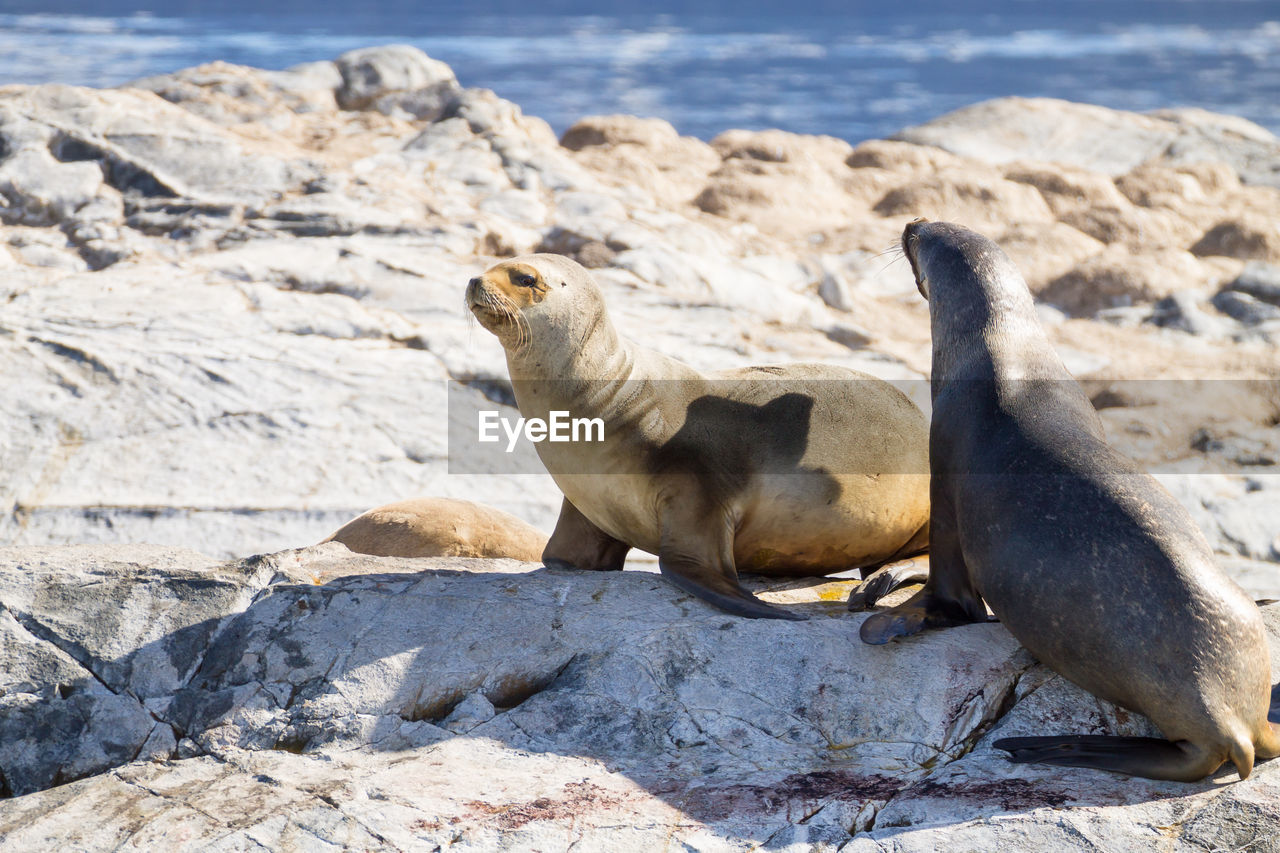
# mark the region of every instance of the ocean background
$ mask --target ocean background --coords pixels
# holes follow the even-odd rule
[[[355,5],[327,0],[169,0],[0,0],[0,83],[60,82],[105,87],[218,59],[270,69],[329,58],[356,47],[393,42],[410,43],[451,65],[463,85],[489,87],[562,131],[581,115],[619,112],[668,119],[683,133],[709,138],[730,127],[767,128],[834,135],[854,142],[891,133],[970,103],[1003,95],[1050,96],[1132,110],[1193,106],[1242,116],[1280,133],[1280,1],[1174,2],[1170,0],[1006,0],[994,3],[914,2],[673,2],[621,2],[477,0],[439,3],[380,0]]]

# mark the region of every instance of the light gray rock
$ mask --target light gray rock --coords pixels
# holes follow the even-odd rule
[[[1202,306],[1203,302],[1200,295],[1193,291],[1178,291],[1156,303],[1153,307],[1149,322],[1168,328],[1176,329],[1195,335],[1223,337],[1233,335],[1239,328],[1232,319],[1207,312]]]
[[[1254,326],[1267,321],[1280,319],[1280,306],[1271,304],[1240,290],[1229,289],[1217,292],[1211,302],[1219,311],[1248,326]]]
[[[288,128],[288,112],[304,113],[336,108],[335,91],[343,82],[334,62],[312,62],[282,71],[267,71],[221,62],[212,63],[133,81],[121,88],[145,89],[210,121],[225,126],[234,126],[251,120],[278,129]]]
[[[3,221],[36,226],[54,225],[67,220],[94,200],[103,184],[102,170],[95,163],[85,162],[60,163],[44,148],[26,148],[18,151],[0,164],[0,196],[4,197],[0,209],[0,217]]]
[[[0,441],[0,506],[0,540],[9,543],[148,541],[192,545],[223,557],[315,542],[367,508],[398,497],[431,494],[463,497],[480,484],[447,474],[446,381],[451,375],[428,345],[459,364],[477,362],[459,300],[469,271],[447,267],[427,279],[408,273],[387,280],[389,299],[399,293],[428,324],[424,329],[405,317],[334,293],[302,293],[312,280],[322,290],[326,255],[300,250],[296,258],[266,247],[256,262],[222,259],[218,269],[249,278],[279,276],[275,287],[154,264],[50,281],[18,294],[0,306],[0,365],[9,382]],[[552,523],[560,495],[545,473],[510,489],[506,508],[536,523]],[[345,275],[357,276],[362,268],[353,256]],[[439,311],[432,310],[431,289],[438,288]],[[281,453],[299,462],[279,468]]]
[[[1020,160],[1056,162],[1118,176],[1147,161],[1162,159],[1175,163],[1226,162],[1235,168],[1243,182],[1280,187],[1280,141],[1262,127],[1241,119],[1193,110],[1162,111],[1145,115],[1054,99],[1007,97],[974,104],[896,134],[893,139],[933,146],[957,154],[998,165]]]
[[[230,136],[225,130],[147,92],[136,90],[97,90],[50,84],[9,90],[0,96],[0,132],[4,147],[13,152],[43,144],[56,159],[79,170],[96,163],[108,183],[122,193],[153,197],[180,197],[213,202],[271,197],[314,175],[314,167],[304,162],[289,162],[264,150],[255,151],[248,141]],[[79,194],[88,182],[84,176],[76,178]],[[12,122],[7,116],[22,116],[21,120]]]
[[[506,174],[517,187],[528,190],[548,189],[553,191],[596,190],[600,183],[590,175],[560,147],[550,126],[541,119],[524,116],[518,105],[500,98],[488,89],[467,89],[460,94],[448,115],[464,119],[472,132],[488,141],[492,149],[500,158]]]
[[[132,760],[171,756],[177,742],[171,726],[154,716],[191,674],[223,615],[241,610],[251,598],[250,574],[221,579],[208,575],[212,560],[199,554],[159,548],[0,549],[0,561],[10,570],[0,575],[0,631],[5,637],[0,693],[0,763],[4,788],[19,795],[94,774]]]
[[[824,303],[834,309],[845,312],[853,310],[855,304],[851,292],[850,284],[839,266],[825,258],[821,264],[822,276],[817,293]]]
[[[410,45],[394,44],[353,50],[341,55],[335,62],[342,81],[335,94],[338,105],[347,111],[372,109],[391,115],[401,115],[419,119],[433,120],[442,116],[455,100],[460,88],[451,68]]]
[[[1245,293],[1270,304],[1280,306],[1280,266],[1259,261],[1250,261],[1245,266],[1243,272],[1230,284],[1230,289]]]
[[[1039,666],[996,623],[957,628],[884,649],[857,643],[859,616],[843,609],[850,582],[756,586],[761,594],[810,613],[808,623],[735,619],[683,594],[654,574],[539,571],[514,561],[372,558],[332,544],[225,565],[175,550],[65,548],[0,551],[0,683],[8,712],[0,733],[6,778],[20,796],[0,801],[0,834],[24,849],[111,849],[167,837],[176,850],[312,844],[398,849],[449,844],[460,850],[684,845],[696,849],[1051,849],[1082,827],[1106,850],[1142,844],[1154,826],[1174,827],[1174,850],[1270,832],[1280,818],[1274,806],[1280,765],[1261,764],[1248,782],[1229,785],[1159,783],[1097,773],[1010,764],[988,744],[997,737],[1050,730],[1151,734],[1145,719],[1100,702]],[[91,675],[62,649],[85,650],[97,642],[137,661],[155,649],[188,674],[143,703]],[[103,599],[132,601],[133,608],[102,627],[85,607],[89,578],[115,586]],[[177,589],[202,582],[211,595],[167,605]],[[1265,610],[1279,661],[1280,608]],[[205,643],[190,644],[187,634],[216,624]],[[42,601],[41,617],[9,615]],[[60,735],[32,741],[46,724]]]
[[[319,192],[304,195],[246,212],[245,217],[254,225],[263,226],[300,237],[341,236],[359,233],[386,234],[409,230],[403,221],[392,213],[379,208],[357,203],[341,193]]]

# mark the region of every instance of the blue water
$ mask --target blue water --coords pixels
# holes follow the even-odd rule
[[[854,141],[885,135],[972,102],[1001,95],[1051,96],[1134,110],[1190,105],[1240,115],[1280,133],[1280,0],[1169,2],[1162,0],[1010,0],[984,4],[925,0],[834,3],[812,0],[695,3],[660,0],[637,14],[635,2],[403,2],[336,3],[331,0],[224,0],[220,2],[133,0],[0,0],[0,83],[62,82],[102,87],[217,59],[266,68],[282,68],[376,43],[407,42],[452,65],[463,85],[489,87],[562,130],[583,114],[620,112],[666,118],[682,132],[708,138],[729,127],[779,127],[797,132],[830,134]]]

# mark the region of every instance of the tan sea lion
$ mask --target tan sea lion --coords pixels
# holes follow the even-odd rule
[[[917,221],[905,229],[901,244],[930,307],[932,332],[931,523],[930,576],[924,588],[906,603],[868,618],[860,628],[863,640],[876,644],[924,630],[986,619],[985,602],[1014,636],[1042,662],[1099,697],[1147,715],[1168,739],[1085,736],[1017,737],[995,741],[1013,760],[1102,769],[1157,779],[1200,780],[1230,759],[1244,779],[1257,759],[1280,756],[1280,727],[1267,721],[1271,694],[1269,652],[1260,610],[1217,566],[1207,542],[1183,506],[1156,481],[1107,444],[1100,419],[1053,349],[1038,322],[1030,293],[1014,265],[993,241],[957,225]]]
[[[508,558],[532,562],[540,560],[547,538],[545,534],[517,517],[493,508],[464,500],[444,498],[416,498],[373,508],[349,522],[324,541],[338,541],[354,552],[376,556],[415,557],[455,556],[464,557]]]
[[[542,556],[545,564],[599,570],[619,570],[632,546],[657,554],[661,573],[681,588],[735,614],[754,617],[804,618],[762,602],[739,586],[738,570],[777,576],[819,575],[857,567],[873,567],[927,546],[927,427],[923,415],[901,392],[879,379],[847,369],[813,364],[743,368],[704,375],[680,362],[620,338],[610,321],[598,286],[584,268],[563,256],[528,255],[498,264],[468,283],[465,299],[481,324],[503,343],[517,405],[524,419],[548,419],[554,410],[603,421],[603,441],[538,442],[536,450],[565,496],[558,524]]]

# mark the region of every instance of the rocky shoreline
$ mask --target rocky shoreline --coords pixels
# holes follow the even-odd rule
[[[6,632],[0,678],[0,837],[26,849],[178,846],[556,849],[626,844],[704,849],[1031,849],[1161,843],[1173,849],[1274,844],[1280,771],[1263,764],[1246,784],[1177,786],[1008,764],[987,746],[991,732],[1143,731],[1145,722],[1096,701],[1034,664],[998,626],[976,626],[885,652],[859,646],[845,581],[771,592],[820,616],[798,626],[728,620],[642,574],[583,578],[501,561],[428,562],[355,557],[334,544],[297,552],[369,507],[423,494],[482,500],[550,530],[560,495],[546,474],[450,471],[450,404],[504,401],[502,349],[464,313],[463,284],[496,257],[535,250],[567,253],[594,270],[620,331],[703,369],[818,359],[897,381],[927,404],[928,312],[893,247],[904,223],[920,215],[963,222],[995,238],[1023,268],[1054,343],[1101,411],[1112,441],[1156,473],[1192,511],[1228,571],[1258,598],[1280,598],[1280,140],[1240,118],[1185,109],[1136,114],[1050,100],[993,100],[856,147],[836,138],[731,130],[705,143],[652,118],[585,117],[562,136],[489,91],[463,88],[446,65],[393,45],[277,73],[217,63],[102,90],[49,85],[0,87],[0,507],[0,625]],[[763,648],[771,648],[769,688],[751,689]],[[1268,607],[1275,661],[1280,622]]]

